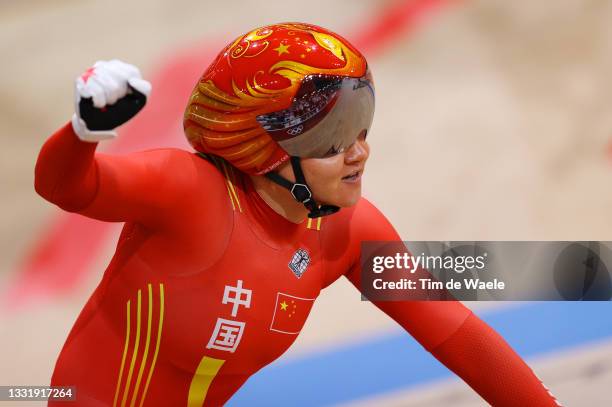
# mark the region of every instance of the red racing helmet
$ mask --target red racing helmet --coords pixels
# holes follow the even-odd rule
[[[323,157],[329,150],[338,151],[353,143],[359,134],[370,127],[374,110],[374,88],[366,61],[362,54],[346,40],[333,32],[314,25],[301,23],[284,23],[257,28],[238,38],[223,49],[204,73],[193,90],[184,117],[184,129],[189,142],[197,151],[222,157],[238,169],[250,174],[262,175],[273,170],[290,157]]]

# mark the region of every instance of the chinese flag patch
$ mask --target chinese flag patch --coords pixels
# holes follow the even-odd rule
[[[302,298],[278,292],[277,294],[275,307],[270,330],[287,334],[298,334],[303,326],[311,309],[315,299]]]

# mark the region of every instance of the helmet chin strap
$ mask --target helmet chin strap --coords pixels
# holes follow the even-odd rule
[[[329,215],[338,212],[340,208],[338,206],[328,205],[318,205],[314,199],[310,188],[307,183],[302,170],[299,157],[291,156],[290,159],[296,181],[294,184],[277,173],[273,172],[269,172],[265,174],[267,178],[290,191],[290,192],[296,201],[301,203],[309,210],[308,217],[311,218],[316,218]]]

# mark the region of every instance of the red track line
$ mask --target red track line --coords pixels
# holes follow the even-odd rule
[[[377,17],[370,19],[365,19],[360,25],[357,32],[349,40],[368,57],[384,51],[386,46],[404,36],[411,30],[415,28],[421,23],[423,19],[429,17],[432,11],[459,2],[456,0],[405,0],[392,2],[379,12]]]
[[[116,224],[95,221],[78,215],[58,212],[44,231],[40,235],[30,251],[16,271],[6,293],[2,296],[3,308],[13,311],[26,305],[70,293],[81,283],[107,240],[117,228]],[[182,115],[185,104],[196,80],[221,47],[222,41],[212,41],[204,45],[162,59],[167,62],[152,78],[153,90],[151,101],[138,116],[121,130],[121,136],[109,145],[108,152],[125,153],[149,148],[168,147],[189,148],[182,131]],[[394,2],[379,10],[377,15],[359,23],[350,38],[351,42],[369,56],[381,51],[386,45],[404,36],[408,30],[412,29],[431,11],[444,5],[451,5],[453,0],[405,0]]]
[[[116,236],[119,224],[95,221],[82,216],[58,210],[47,227],[39,236],[37,241],[14,274],[14,278],[8,284],[6,293],[0,297],[0,310],[7,309],[13,312],[17,309],[35,302],[41,303],[48,297],[57,297],[71,292],[79,285],[90,270],[94,260],[111,236]],[[215,55],[212,50],[218,50],[217,46],[193,48],[189,53],[176,55],[156,74],[152,76],[153,91],[151,101],[134,120],[120,130],[121,136],[111,143],[106,152],[122,153],[160,147],[171,147],[190,148],[182,134],[182,119],[183,110],[196,79],[207,64]]]

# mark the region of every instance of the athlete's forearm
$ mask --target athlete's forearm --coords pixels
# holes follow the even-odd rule
[[[35,189],[42,197],[66,210],[76,211],[84,207],[94,198],[97,187],[97,170],[94,160],[97,143],[82,142],[75,134],[71,124],[67,123],[50,137],[43,146],[39,154],[35,169]]]
[[[557,406],[561,405],[548,391],[531,369],[500,335],[476,316],[472,314],[467,318],[462,326],[449,338],[431,352],[434,356],[459,376],[494,407],[507,407],[521,406],[540,407]]]

